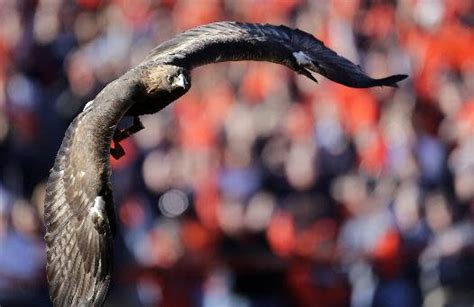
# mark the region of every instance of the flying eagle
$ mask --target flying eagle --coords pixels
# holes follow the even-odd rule
[[[143,62],[106,86],[84,109],[72,122],[66,132],[47,183],[44,216],[46,231],[45,239],[47,244],[47,277],[49,285],[50,297],[55,306],[103,306],[111,278],[113,239],[116,227],[110,176],[109,151],[116,159],[124,154],[119,141],[144,128],[137,116],[158,112],[187,92],[191,85],[190,70],[198,66],[216,62],[249,60],[274,62],[288,67],[316,82],[312,73],[318,73],[331,80],[352,87],[397,86],[397,82],[404,79],[407,75],[395,75],[379,79],[370,78],[356,65],[327,48],[322,42],[306,32],[281,26],[232,22],[217,22],[192,29],[182,33],[156,47]],[[123,116],[132,116],[135,120],[131,127],[121,130],[115,128]]]

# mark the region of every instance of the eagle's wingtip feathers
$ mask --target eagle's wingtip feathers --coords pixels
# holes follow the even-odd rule
[[[398,88],[398,84],[397,83],[407,78],[408,76],[409,75],[401,74],[396,74],[398,75],[393,75],[385,78],[377,79],[376,78],[376,83],[375,85],[383,86],[387,86],[391,87]]]

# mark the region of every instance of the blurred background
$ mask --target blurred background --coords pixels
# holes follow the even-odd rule
[[[146,129],[123,143],[127,156],[112,161],[116,211],[121,227],[115,243],[115,268],[107,306],[358,306],[474,306],[474,0],[348,0],[326,1],[284,0],[68,0],[0,0],[0,306],[50,306],[46,286],[42,215],[46,179],[67,125],[106,84],[140,62],[155,45],[186,29],[220,19],[284,24],[310,32],[375,77],[398,73],[409,74],[411,79],[401,82],[401,88],[350,89],[319,78],[317,85],[285,68],[267,63],[224,63],[195,69],[191,92],[160,113],[142,118]]]

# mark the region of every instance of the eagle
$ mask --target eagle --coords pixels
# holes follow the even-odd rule
[[[195,67],[217,62],[250,60],[271,62],[283,65],[316,82],[313,73],[317,73],[333,81],[350,87],[363,88],[377,86],[397,87],[397,82],[405,79],[407,75],[394,75],[379,79],[374,79],[366,75],[360,67],[325,46],[323,42],[308,33],[282,25],[257,24],[234,22],[217,22],[190,29],[155,47],[144,61],[104,87],[102,91],[78,114],[67,129],[47,182],[44,212],[47,252],[47,263],[46,267],[50,298],[55,306],[103,306],[111,280],[113,245],[116,224],[111,183],[110,155],[118,159],[125,154],[119,142],[144,128],[139,119],[139,115],[156,113],[186,93],[191,87],[190,71]],[[117,125],[124,115],[132,117],[134,122],[129,127],[118,130]]]

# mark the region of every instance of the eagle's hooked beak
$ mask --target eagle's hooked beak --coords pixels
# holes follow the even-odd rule
[[[181,87],[181,88],[185,89],[188,83],[188,82],[183,74],[179,74],[174,80],[173,85],[177,87]]]

